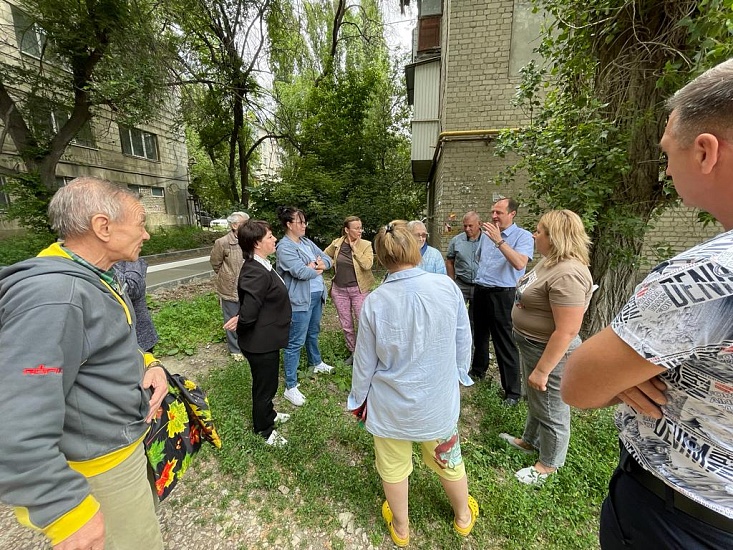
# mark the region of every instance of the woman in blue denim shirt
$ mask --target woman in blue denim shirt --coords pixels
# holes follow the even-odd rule
[[[281,276],[288,290],[292,308],[292,317],[288,344],[283,353],[286,389],[283,396],[295,406],[301,406],[307,401],[298,388],[297,379],[297,371],[302,347],[305,345],[309,364],[316,373],[330,373],[334,368],[323,362],[318,344],[323,305],[326,298],[326,290],[322,273],[332,267],[332,260],[312,241],[305,237],[307,222],[304,212],[294,207],[278,207],[278,217],[286,233],[276,246],[277,271]]]

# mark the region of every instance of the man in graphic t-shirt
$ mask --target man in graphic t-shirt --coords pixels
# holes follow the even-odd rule
[[[733,548],[733,230],[733,58],[704,73],[674,95],[668,102],[670,114],[660,146],[668,158],[667,171],[684,203],[710,212],[726,228],[726,232],[657,266],[637,288],[632,297],[608,328],[586,341],[569,357],[562,384],[562,396],[569,405],[590,408],[623,402],[615,414],[621,445],[620,463],[613,477],[601,513],[600,540],[602,549]]]

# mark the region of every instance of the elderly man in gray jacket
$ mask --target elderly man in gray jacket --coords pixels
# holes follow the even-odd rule
[[[239,303],[237,287],[239,274],[243,263],[243,255],[238,243],[237,230],[239,226],[249,220],[249,215],[244,212],[233,212],[227,219],[230,230],[227,235],[216,240],[210,256],[210,262],[215,273],[215,289],[220,299],[224,323],[239,314]],[[226,330],[228,349],[235,362],[245,360],[238,345],[236,332]]]
[[[145,209],[134,194],[103,179],[80,177],[58,190],[48,207],[51,224],[62,238],[35,257],[0,270],[0,414],[13,423],[0,440],[0,500],[15,507],[20,523],[42,530],[50,539],[55,550],[72,550],[114,548],[118,550],[163,549],[162,539],[155,511],[157,498],[150,483],[143,441],[151,420],[167,391],[166,374],[152,355],[139,349],[134,328],[135,316],[129,297],[116,281],[112,267],[118,260],[136,261],[147,235]]]

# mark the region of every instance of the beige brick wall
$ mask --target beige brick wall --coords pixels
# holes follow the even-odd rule
[[[520,79],[510,73],[510,52],[514,1],[445,0],[442,31],[441,112],[442,132],[517,127],[527,122],[525,115],[510,104]],[[511,158],[502,159],[495,156],[493,143],[485,141],[452,141],[444,144],[430,193],[429,220],[430,244],[445,253],[450,239],[462,229],[462,215],[469,210],[475,210],[487,220],[496,195],[520,197],[524,191],[524,182],[518,180],[512,188],[495,185],[495,176],[511,163]],[[722,227],[715,223],[705,228],[696,222],[697,212],[680,206],[667,211],[653,224],[646,238],[643,253],[647,259],[642,271],[654,265],[660,258],[656,248],[661,246],[662,251],[677,253],[720,232]],[[532,230],[531,222],[521,207],[516,220],[518,225]]]
[[[466,211],[476,210],[484,221],[490,219],[491,208],[497,197],[508,196],[518,197],[522,189],[522,182],[518,183],[513,186],[500,186],[495,183],[495,177],[510,161],[495,156],[493,143],[482,141],[461,141],[459,142],[448,142],[444,145],[442,158],[435,176],[436,199],[433,218],[429,220],[432,245],[445,252],[451,238],[462,230],[462,218]],[[524,211],[520,208],[517,218],[517,224],[523,226]]]
[[[514,1],[448,0],[445,5],[443,32],[443,72],[441,111],[444,131],[503,128],[520,125],[523,120],[522,113],[510,105],[519,79],[509,74],[512,21]]]
[[[659,218],[653,222],[645,237],[645,242],[642,255],[646,260],[642,272],[652,267],[661,260],[681,252],[718,234],[724,230],[722,226],[716,222],[705,227],[697,221],[697,210],[680,206],[666,210]]]

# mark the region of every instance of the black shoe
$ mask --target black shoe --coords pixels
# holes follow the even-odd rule
[[[346,366],[352,366],[354,358],[352,353],[344,362]]]
[[[473,370],[469,370],[468,374],[471,379],[475,381],[479,381],[484,380],[485,376],[485,374],[480,374]]]
[[[519,400],[515,398],[505,398],[503,402],[504,405],[508,407],[513,407],[518,405]]]

